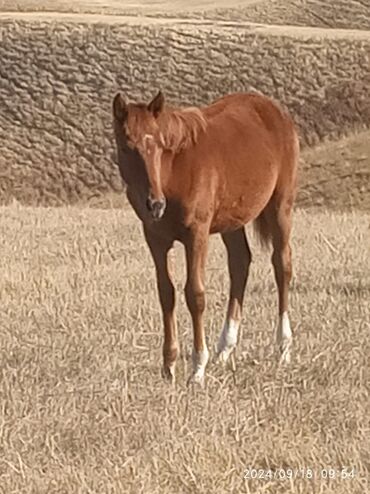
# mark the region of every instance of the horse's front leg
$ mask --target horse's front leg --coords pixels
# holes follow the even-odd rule
[[[205,288],[204,284],[206,259],[208,246],[209,234],[208,230],[203,229],[191,233],[185,243],[187,267],[187,279],[185,289],[186,302],[192,318],[194,337],[194,341],[192,357],[193,363],[193,373],[190,379],[193,382],[203,384],[204,380],[206,366],[209,358],[209,354],[205,338],[205,334],[203,320],[203,315],[205,308]]]
[[[171,278],[169,263],[168,254],[174,242],[161,237],[144,227],[144,234],[154,261],[156,270],[158,292],[162,311],[164,328],[163,361],[162,376],[174,384],[175,376],[175,365],[178,352],[178,347],[177,332],[175,310],[175,288]]]

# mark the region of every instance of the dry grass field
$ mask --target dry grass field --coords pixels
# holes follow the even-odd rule
[[[121,0],[0,0],[0,441],[0,494],[222,494],[226,493],[281,494],[364,494],[370,492],[370,255],[370,3],[363,0],[307,0]],[[290,367],[278,368],[273,348],[277,295],[268,253],[262,253],[252,236],[254,260],[248,286],[235,370],[221,368],[212,358],[204,388],[187,388],[192,340],[191,326],[183,295],[184,265],[182,249],[178,244],[173,252],[178,298],[180,352],[177,387],[168,387],[160,377],[162,332],[154,269],[137,220],[125,201],[114,158],[110,110],[112,96],[119,87],[133,98],[148,98],[160,87],[174,104],[204,104],[226,92],[255,88],[277,97],[294,113],[304,148],[293,234],[294,272],[291,294],[291,313],[294,335],[294,354]],[[212,238],[207,268],[207,333],[213,351],[225,316],[228,288],[225,253],[218,236]],[[252,469],[292,478],[243,478]]]
[[[0,13],[0,177],[0,202],[6,203],[15,198],[24,204],[49,206],[92,201],[109,193],[122,191],[122,185],[112,159],[111,100],[118,88],[134,99],[150,98],[160,86],[172,104],[205,104],[225,93],[254,88],[276,97],[292,111],[299,127],[302,143],[310,145],[362,131],[370,126],[370,31],[363,29],[342,30],[312,27],[258,25],[235,20],[221,21],[197,18],[194,12],[174,18],[163,18],[169,2],[142,2],[142,8],[134,11],[148,16],[101,15],[96,2],[73,2],[75,10],[94,12],[89,14],[73,14],[25,12]],[[339,177],[348,172],[345,161],[340,159],[335,168]],[[66,11],[70,2],[52,2],[55,8]],[[329,195],[333,184],[324,181],[320,191]],[[348,2],[347,10],[352,6],[354,20],[360,2]],[[31,8],[36,3],[17,1],[17,7]],[[215,15],[215,11],[208,9],[202,14]],[[273,2],[276,8],[288,3]],[[252,12],[245,4],[242,12]],[[307,184],[302,176],[302,191]],[[3,2],[3,10],[11,7]],[[48,3],[37,2],[40,8]],[[154,7],[163,8],[155,14]],[[320,174],[320,168],[316,167],[315,174]]]
[[[276,291],[267,255],[256,249],[246,300],[242,333],[236,359],[236,374],[211,362],[205,389],[187,389],[185,383],[190,370],[191,325],[182,294],[177,303],[181,352],[177,389],[170,389],[160,378],[162,332],[156,294],[154,270],[138,224],[131,211],[66,208],[38,209],[13,206],[0,208],[1,278],[1,347],[0,492],[7,494],[95,493],[136,494],[257,492],[272,493],[369,493],[370,441],[369,393],[370,389],[370,327],[369,214],[351,213],[297,212],[293,240],[295,271],[291,300],[295,342],[293,363],[286,370],[276,368],[272,346],[276,311]],[[213,237],[207,272],[207,330],[210,348],[215,346],[224,316],[228,286],[225,255],[218,237]],[[269,469],[312,468],[317,479],[243,481],[246,468]],[[355,468],[354,479],[320,479],[322,468]],[[174,255],[177,285],[180,291],[184,283],[183,251],[177,246]]]

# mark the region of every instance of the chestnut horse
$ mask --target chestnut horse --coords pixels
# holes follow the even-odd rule
[[[194,336],[192,381],[202,383],[209,355],[206,342],[203,318],[205,307],[205,266],[210,233],[220,233],[227,251],[230,280],[230,292],[226,318],[218,343],[218,355],[225,362],[236,347],[243,300],[251,259],[251,254],[244,228],[247,223],[253,221],[263,245],[272,244],[272,260],[278,291],[278,307],[277,342],[282,361],[289,361],[292,336],[288,314],[288,291],[292,273],[290,239],[293,205],[296,189],[296,177],[299,149],[297,133],[291,118],[277,103],[258,93],[241,93],[228,95],[205,107],[178,109],[167,107],[161,91],[150,103],[127,103],[120,93],[116,95],[113,102],[114,126],[118,163],[129,201],[143,225],[144,235],[154,261],[164,326],[163,375],[173,382],[178,346],[175,313],[175,290],[168,261],[168,253],[176,240],[184,244],[186,253],[187,275],[185,290],[186,302],[192,318]]]

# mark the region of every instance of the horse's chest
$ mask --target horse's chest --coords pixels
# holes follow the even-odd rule
[[[139,219],[144,222],[148,219],[149,215],[145,203],[143,199],[143,195],[133,188],[127,186],[126,193],[129,202],[134,210]]]

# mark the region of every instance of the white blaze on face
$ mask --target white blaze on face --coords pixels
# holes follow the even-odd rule
[[[156,143],[153,135],[149,134],[145,134],[142,140],[142,146],[143,155],[147,157],[153,165],[157,170],[158,173],[160,167],[161,161],[162,149]]]
[[[145,134],[143,138],[143,146],[146,153],[146,154],[150,155],[152,152],[152,148],[154,143],[154,139],[153,135],[149,134]]]
[[[219,358],[222,362],[226,362],[236,346],[238,338],[238,330],[241,322],[233,319],[228,319],[225,323],[219,340],[218,345],[217,351]]]
[[[163,199],[163,193],[161,183],[161,163],[162,149],[157,144],[153,135],[151,134],[145,134],[141,140],[141,144],[139,150],[144,160],[150,184],[151,193],[154,199],[158,200]]]

